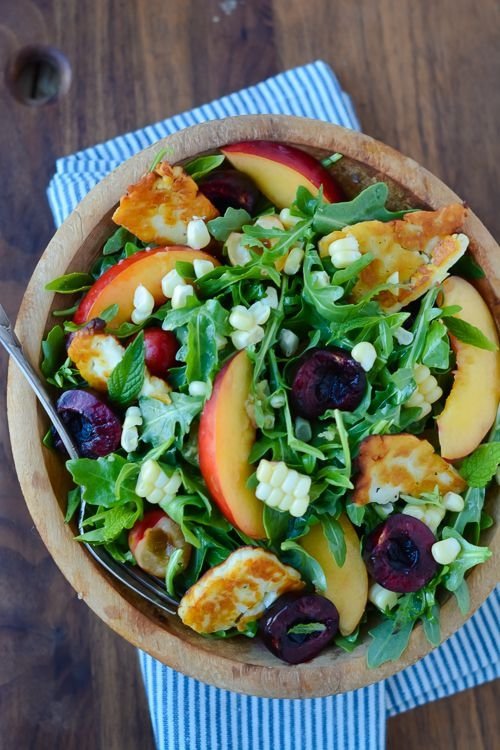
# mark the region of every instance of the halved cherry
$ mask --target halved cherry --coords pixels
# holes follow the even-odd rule
[[[143,519],[137,522],[129,533],[128,541],[130,549],[139,567],[152,575],[163,578],[170,558],[175,550],[182,549],[184,553],[183,558],[184,566],[188,563],[191,552],[191,546],[186,542],[179,526],[161,510],[154,509],[145,513]]]
[[[145,360],[146,365],[150,373],[155,376],[162,378],[167,377],[169,369],[176,366],[176,355],[179,348],[179,344],[174,334],[170,331],[165,331],[160,328],[151,327],[144,330]]]

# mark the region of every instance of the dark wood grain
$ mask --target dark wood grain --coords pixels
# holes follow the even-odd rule
[[[57,157],[211,99],[292,66],[320,58],[331,64],[354,100],[365,131],[413,156],[465,197],[495,235],[500,237],[500,222],[496,194],[500,152],[496,130],[500,114],[498,37],[500,30],[500,9],[495,0],[442,0],[438,3],[403,0],[307,0],[248,0],[226,5],[215,0],[150,0],[146,2],[54,0],[0,2],[0,70],[4,71],[15,52],[28,44],[52,45],[68,55],[73,77],[69,93],[55,104],[37,108],[24,106],[12,97],[4,80],[0,81],[0,157],[3,176],[0,206],[0,298],[12,316],[16,312],[25,284],[54,227],[44,194]],[[0,602],[0,748],[105,748],[127,750],[152,748],[152,738],[134,650],[110,632],[79,601],[50,560],[30,522],[14,474],[4,419],[0,427]],[[499,729],[494,686],[488,685],[401,715],[388,723],[388,747],[414,747],[431,742],[435,748],[494,748]],[[6,362],[1,357],[0,378],[5,383]]]

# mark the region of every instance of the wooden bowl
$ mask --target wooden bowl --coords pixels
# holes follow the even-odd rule
[[[388,676],[415,662],[431,650],[420,626],[416,628],[406,652],[398,662],[386,664],[376,670],[366,669],[366,644],[350,654],[331,648],[310,663],[289,667],[274,657],[256,640],[242,638],[225,641],[208,640],[185,628],[177,618],[164,616],[113,581],[73,538],[74,531],[62,521],[69,480],[61,459],[43,447],[41,441],[48,423],[34,396],[14,364],[10,365],[8,381],[8,417],[14,458],[20,483],[34,522],[53,559],[78,594],[102,620],[130,642],[180,672],[219,687],[265,697],[318,697],[356,689]],[[55,304],[64,306],[66,302],[43,290],[48,281],[71,270],[86,270],[112,230],[111,213],[126,189],[144,173],[160,148],[166,148],[169,162],[178,162],[235,141],[263,139],[292,143],[320,157],[339,151],[346,156],[334,169],[350,194],[382,177],[390,187],[392,203],[434,208],[459,199],[451,190],[417,163],[367,136],[326,123],[285,116],[245,116],[198,125],[171,136],[132,157],[91,190],[57,232],[43,254],[30,281],[21,306],[16,329],[30,361],[39,362],[41,338],[52,324],[51,311]],[[471,239],[471,251],[488,274],[481,289],[492,310],[498,314],[500,291],[500,253],[495,241],[473,213],[469,212],[464,230]],[[473,571],[469,579],[473,612],[485,599],[495,583],[495,561],[491,560]],[[452,598],[442,608],[442,633],[446,638],[468,619],[460,614]],[[498,536],[493,529],[483,535],[488,544],[498,549]]]

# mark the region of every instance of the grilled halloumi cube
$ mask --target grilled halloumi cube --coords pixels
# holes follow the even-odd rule
[[[436,453],[428,441],[409,434],[370,436],[361,443],[358,458],[359,473],[355,483],[354,502],[361,505],[371,502],[383,504],[396,501],[401,493],[419,497],[422,493],[431,492],[437,487],[442,494],[450,491],[460,493],[466,488],[466,483],[452,466]]]
[[[448,275],[448,270],[466,251],[469,239],[463,234],[457,234],[465,219],[466,210],[461,204],[452,204],[435,211],[419,211],[407,214],[403,219],[386,222],[376,221],[361,222],[332,233],[322,238],[319,244],[321,256],[326,257],[333,242],[349,237],[356,239],[361,254],[371,253],[375,258],[360,274],[359,279],[352,291],[352,298],[356,301],[376,287],[389,281],[391,276],[398,274],[399,283],[407,287],[381,292],[376,298],[386,312],[396,311],[423,295],[430,287],[443,281]]]
[[[263,613],[265,609],[283,593],[302,589],[304,584],[296,570],[280,562],[275,555],[261,548],[244,547],[236,550],[222,563],[208,571],[186,592],[179,605],[178,613],[183,623],[199,633],[210,633],[235,627],[239,630],[244,630],[247,623],[257,620]]]
[[[109,378],[113,370],[122,359],[125,353],[125,349],[114,335],[103,333],[94,333],[91,329],[84,327],[73,334],[68,350],[68,355],[82,376],[90,386],[99,391],[107,391]],[[160,378],[150,374],[146,367],[144,382],[140,395],[158,399],[166,403],[171,403],[169,393],[171,389],[167,382]]]
[[[196,183],[180,166],[171,167],[167,162],[160,162],[154,171],[147,174],[136,183],[128,188],[127,194],[121,198],[120,203],[112,218],[115,223],[124,227],[145,243],[185,245],[187,241],[187,232],[188,224],[194,217],[209,220],[219,215],[217,210],[209,200],[200,192]]]

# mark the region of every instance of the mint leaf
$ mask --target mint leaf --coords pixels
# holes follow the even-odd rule
[[[82,499],[87,503],[109,508],[117,504],[117,499],[115,495],[115,484],[123,468],[127,464],[127,460],[116,454],[110,454],[109,456],[96,459],[85,458],[73,459],[66,461],[66,466],[71,474],[75,483],[82,487]],[[126,494],[124,499],[129,500],[131,496]]]
[[[492,555],[491,551],[486,547],[477,546],[469,542],[454,529],[449,527],[445,527],[442,534],[442,539],[455,538],[460,544],[462,549],[456,559],[448,566],[448,570],[444,576],[443,581],[445,586],[449,591],[454,592],[462,585],[465,573],[471,568],[479,564],[486,562]]]
[[[141,436],[141,440],[156,446],[173,439],[183,437],[189,430],[192,421],[200,413],[204,402],[203,398],[190,396],[178,393],[171,392],[171,404],[165,404],[157,399],[142,397],[139,403],[143,419],[143,430]]]
[[[320,521],[322,525],[323,532],[328,542],[329,549],[333,556],[337,565],[341,568],[344,564],[346,556],[346,546],[344,532],[339,522],[335,519],[323,516]]]
[[[226,209],[224,216],[210,220],[207,224],[210,233],[217,241],[225,242],[232,232],[239,232],[243,226],[251,222],[252,218],[250,214],[245,209],[237,209],[230,207]]]
[[[363,521],[366,511],[366,506],[362,505],[358,505],[354,503],[348,503],[346,506],[346,511],[349,518],[354,525],[359,527],[362,525]]]
[[[137,398],[144,384],[145,368],[144,333],[140,332],[131,344],[128,346],[122,359],[114,368],[108,381],[108,391],[111,400],[123,407],[127,406]]]
[[[46,339],[42,341],[41,348],[42,346],[43,359],[40,366],[43,375],[48,378],[54,375],[61,363],[65,358],[66,351],[65,346],[65,335],[63,329],[60,325],[55,325],[49,332]]]
[[[116,253],[123,249],[126,243],[134,240],[134,235],[125,228],[123,227],[119,227],[106,242],[103,247],[102,254],[105,256]]]
[[[45,289],[63,294],[72,294],[76,292],[84,291],[88,290],[93,283],[94,279],[89,273],[74,272],[59,277],[46,284]]]
[[[222,165],[225,159],[225,156],[221,154],[216,154],[214,155],[210,155],[198,157],[183,166],[185,172],[189,175],[197,182],[202,178],[215,169]]]
[[[430,325],[425,338],[425,341],[421,357],[421,363],[431,368],[441,370],[446,370],[449,368],[450,350],[450,344],[446,327],[441,320],[433,320]]]
[[[480,329],[461,319],[453,316],[447,316],[442,318],[450,334],[459,340],[467,344],[490,351],[498,351],[498,346],[485,336]]]
[[[120,536],[123,531],[131,529],[143,514],[143,500],[137,497],[135,501],[131,502],[105,510],[101,510],[93,516],[86,518],[83,523],[84,527],[94,525],[99,527],[75,537],[76,541],[90,542],[96,544],[104,544],[112,542]]]
[[[366,188],[351,201],[328,204],[324,204],[316,210],[313,220],[313,225],[316,232],[325,236],[331,232],[362,221],[373,220],[388,221],[401,218],[412,211],[412,209],[405,209],[398,211],[389,211],[385,205],[387,201],[389,192],[387,185],[381,181]]]
[[[288,539],[281,543],[282,560],[299,571],[303,579],[314,587],[317,591],[325,591],[327,587],[326,578],[322,567],[317,560],[295,541]]]
[[[495,474],[500,464],[500,442],[493,442],[480,445],[473,453],[464,459],[460,467],[459,472],[469,486],[477,488],[486,487]]]

